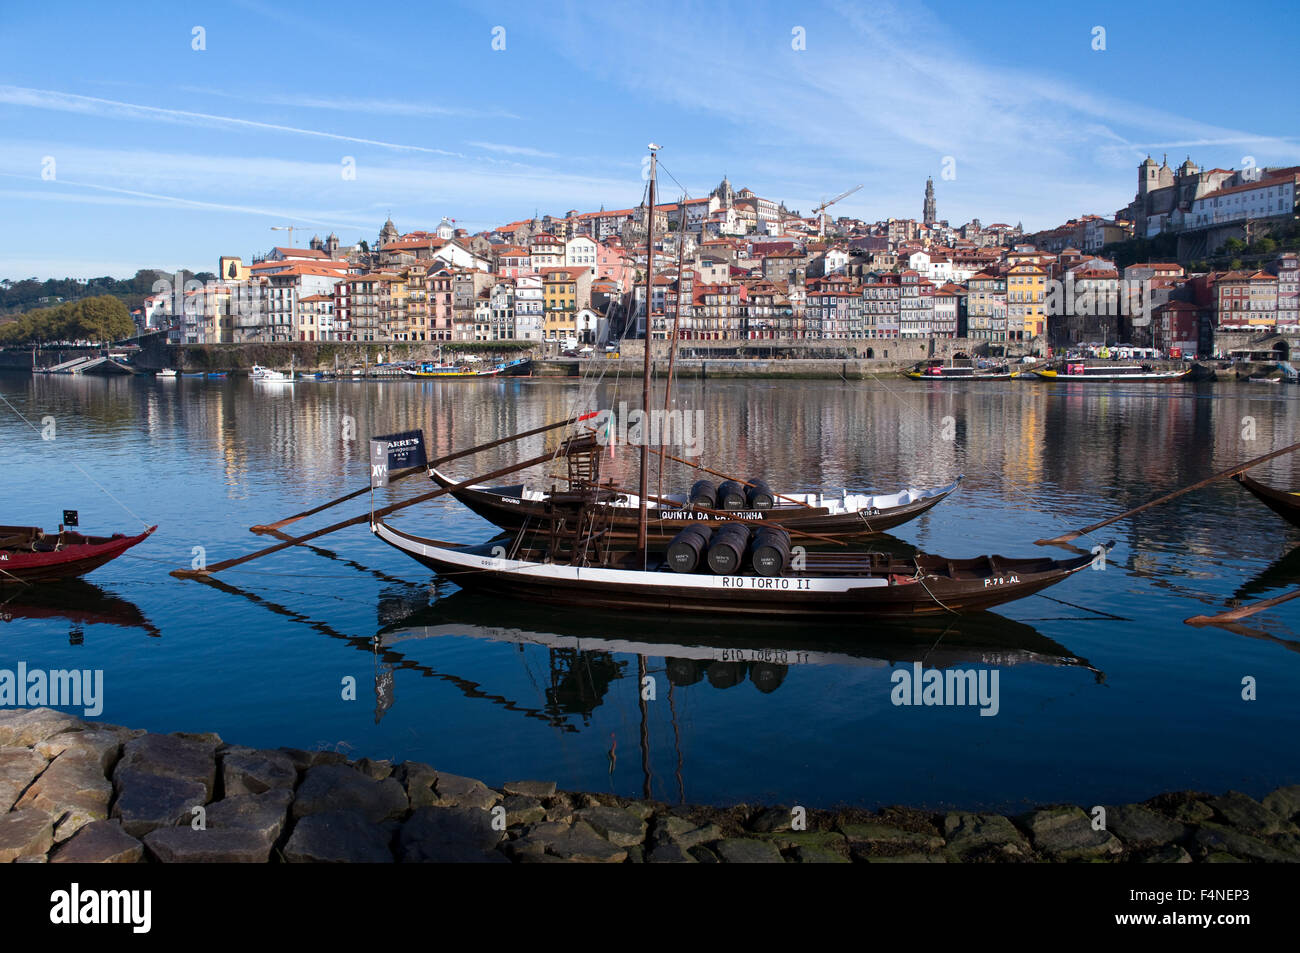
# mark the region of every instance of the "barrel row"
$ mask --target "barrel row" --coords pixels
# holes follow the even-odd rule
[[[780,527],[764,526],[753,531],[743,523],[728,522],[711,531],[708,527],[690,526],[680,531],[671,540],[667,549],[667,563],[674,572],[691,573],[706,569],[720,575],[734,575],[743,572],[748,565],[760,576],[777,576],[783,574],[791,564],[791,543],[789,533]]]
[[[717,485],[707,480],[700,480],[692,486],[689,499],[692,505],[710,509],[734,510],[753,509],[769,509],[774,506],[775,496],[764,480],[754,479],[746,486],[735,480],[727,480]]]

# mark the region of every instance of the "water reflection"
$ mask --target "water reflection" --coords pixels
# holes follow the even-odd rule
[[[16,619],[65,620],[70,623],[69,640],[70,644],[81,644],[84,640],[83,625],[100,624],[141,629],[152,637],[159,637],[161,632],[135,604],[84,580],[75,579],[52,583],[14,587],[0,594],[0,622],[7,623]]]

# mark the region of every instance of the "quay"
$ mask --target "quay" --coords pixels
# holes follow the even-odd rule
[[[554,781],[487,782],[444,772],[422,763],[347,758],[336,750],[256,749],[224,742],[216,733],[154,733],[81,719],[49,708],[0,710],[0,863],[276,862],[901,863],[1039,862],[1200,863],[1300,862],[1300,785],[1280,788],[1257,800],[1237,791],[1215,796],[1187,791],[1159,795],[1141,804],[1042,807],[1016,815],[907,808],[818,810],[789,806],[690,806],[558,790]]]

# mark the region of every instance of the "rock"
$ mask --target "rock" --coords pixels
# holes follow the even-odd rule
[[[359,813],[331,811],[308,815],[297,821],[284,851],[284,859],[291,863],[393,863],[393,857],[390,848],[390,834],[382,827]]]
[[[115,775],[125,771],[141,772],[203,785],[205,793],[203,801],[210,800],[215,792],[216,766],[215,754],[219,741],[212,741],[216,736],[186,736],[149,733],[131,740],[124,745],[121,758],[116,768]]]
[[[712,850],[702,845],[698,845],[692,848],[687,852],[699,863],[722,863],[721,858]]]
[[[1263,806],[1285,820],[1294,822],[1300,814],[1300,784],[1287,787],[1280,788],[1265,796],[1262,801]]]
[[[936,835],[907,831],[884,823],[868,822],[869,823],[842,825],[839,830],[851,845],[872,848],[880,846],[892,849],[903,848],[936,850],[944,847],[944,839]]]
[[[769,833],[791,829],[792,813],[787,809],[776,807],[769,807],[758,812],[746,825],[748,830],[759,833]]]
[[[556,782],[530,781],[514,781],[503,784],[503,791],[508,795],[516,795],[540,799],[545,799],[554,796],[556,791]]]
[[[74,731],[61,733],[35,745],[34,750],[51,760],[66,754],[96,762],[104,776],[110,774],[120,755],[122,742],[118,735],[111,731],[90,729],[82,731]]]
[[[393,772],[392,762],[387,760],[373,760],[369,758],[362,758],[355,762],[354,766],[360,772],[376,780],[383,780],[391,776]]]
[[[577,821],[562,835],[554,840],[548,847],[548,852],[569,861],[592,863],[622,863],[627,857],[627,851],[612,844],[603,838],[586,822]]]
[[[699,844],[720,840],[723,836],[722,832],[714,823],[698,827],[693,821],[678,817],[668,816],[657,819],[655,830],[656,840],[670,840],[686,850]]]
[[[656,812],[656,806],[650,802],[644,801],[634,801],[625,805],[625,809],[632,813],[644,821],[648,821]]]
[[[416,810],[402,827],[398,841],[398,857],[404,863],[464,863],[507,862],[506,857],[496,849],[505,836],[505,832],[493,829],[493,815],[484,809],[466,807],[424,807]]]
[[[31,785],[14,806],[21,808],[32,807],[44,811],[56,824],[54,835],[58,842],[65,840],[87,823],[107,818],[112,794],[112,786],[105,776],[98,759],[81,756],[76,751],[68,750],[57,757]]]
[[[1229,827],[1211,822],[1207,822],[1196,831],[1194,838],[1195,842],[1211,854],[1221,852],[1249,860],[1267,862],[1297,862],[1298,858],[1275,848],[1259,839]]]
[[[641,844],[645,840],[646,824],[642,819],[628,811],[617,807],[601,806],[581,809],[577,814],[578,819],[587,822],[601,836],[616,846],[625,847]]]
[[[1206,856],[1202,863],[1248,863],[1248,861],[1242,859],[1223,852],[1215,852]]]
[[[520,837],[504,845],[504,849],[512,856],[522,861],[526,858],[536,858],[546,853],[548,847],[567,835],[571,827],[568,822],[544,821],[527,827]]]
[[[293,816],[300,817],[318,813],[357,812],[374,823],[402,816],[409,808],[408,797],[401,784],[393,778],[377,781],[345,765],[329,764],[310,768],[298,790],[293,805]]]
[[[195,830],[189,827],[157,828],[144,837],[144,844],[153,860],[164,863],[268,863],[272,846],[258,831],[241,829],[219,829]]]
[[[48,759],[32,749],[25,747],[0,747],[0,814],[7,812],[12,808],[19,797],[39,774],[44,771],[48,763]]]
[[[763,839],[769,840],[783,850],[807,846],[817,848],[843,851],[848,846],[845,835],[837,831],[787,831],[765,835]],[[938,846],[943,847],[943,840],[938,838]]]
[[[1106,806],[1106,828],[1127,844],[1166,844],[1182,839],[1186,833],[1185,825],[1140,805]]]
[[[475,807],[486,810],[492,807],[501,799],[500,795],[488,788],[483,782],[470,778],[439,772],[433,788],[436,796],[435,806],[452,807]]]
[[[699,862],[677,843],[669,840],[663,840],[656,843],[645,858],[648,863],[694,863]]]
[[[1209,820],[1214,817],[1214,810],[1204,801],[1193,799],[1179,804],[1172,812],[1175,820],[1188,824],[1198,824]]]
[[[1293,827],[1289,822],[1252,798],[1240,792],[1229,791],[1224,796],[1212,799],[1209,804],[1229,826],[1253,833],[1267,835],[1280,833]]]
[[[154,774],[123,768],[119,765],[115,773],[115,784],[118,793],[110,816],[120,819],[124,831],[133,837],[142,838],[155,829],[183,824],[188,825],[194,816],[193,808],[206,804],[207,790],[202,782]]]
[[[948,849],[961,857],[974,853],[998,855],[1007,859],[1025,858],[1029,853],[1029,846],[1024,837],[1008,819],[1000,815],[984,815],[951,813],[946,816],[944,822],[944,831]]]
[[[1133,861],[1139,863],[1192,863],[1192,859],[1188,852],[1178,845],[1165,845],[1146,849],[1134,855]]]
[[[142,860],[144,848],[140,841],[124,832],[119,824],[113,821],[102,820],[89,823],[82,827],[70,838],[58,847],[50,859],[52,863],[135,863]]]
[[[199,744],[206,747],[212,747],[214,751],[218,748],[222,747],[224,743],[219,734],[212,732],[204,732],[200,733],[188,732],[174,732],[170,736],[178,739]]]
[[[83,729],[86,723],[77,717],[47,708],[0,710],[0,747],[31,747],[53,736],[66,731]]]
[[[311,768],[319,765],[336,764],[346,764],[347,758],[340,752],[329,750],[322,750],[308,751],[301,749],[282,747],[278,751],[291,760],[297,771],[304,772]]]
[[[208,830],[242,830],[255,833],[264,840],[268,849],[279,840],[287,820],[289,807],[293,799],[292,790],[277,788],[261,794],[244,794],[227,797],[208,806],[206,810],[206,822]]]
[[[46,855],[53,843],[53,828],[51,819],[44,811],[34,808],[16,810],[0,816],[0,863],[9,863],[24,858]]]
[[[245,749],[240,751],[224,753],[221,760],[221,771],[225,796],[256,795],[275,789],[292,790],[298,779],[298,772],[292,759],[282,751]]]
[[[922,863],[947,863],[947,859],[943,855],[914,853],[886,855],[873,855],[862,859],[869,863],[905,863],[909,864]]]
[[[546,809],[545,817],[547,821],[556,821],[571,824],[574,818],[575,807],[568,795],[561,793],[549,799],[545,805]]]
[[[730,863],[780,863],[784,861],[776,845],[767,840],[762,840],[747,838],[728,838],[717,843],[717,850],[723,861]]]
[[[536,798],[520,795],[508,794],[501,803],[506,811],[506,824],[511,827],[536,823],[541,821],[545,818],[546,810]]]
[[[796,855],[800,863],[850,863],[849,859],[843,854],[836,850],[809,845],[796,848]]]
[[[407,761],[399,765],[392,776],[404,785],[412,809],[435,805],[439,800],[433,789],[438,777],[438,772],[427,764]]]
[[[1028,830],[1035,848],[1053,859],[1067,861],[1101,858],[1122,853],[1123,845],[1109,830],[1094,830],[1090,818],[1081,808],[1074,806],[1062,806],[1035,811],[1022,818],[1022,825]]]

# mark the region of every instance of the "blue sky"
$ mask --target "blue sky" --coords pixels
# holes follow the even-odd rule
[[[1300,164],[1296,122],[1294,42],[1300,18],[1293,3],[1149,5],[1009,3],[853,4],[673,3],[611,3],[479,4],[442,2],[395,6],[238,0],[200,4],[22,4],[8,0],[0,40],[0,277],[126,275],[141,267],[215,269],[220,254],[251,255],[288,240],[270,225],[305,225],[295,243],[335,230],[345,242],[374,238],[389,211],[399,229],[433,228],[444,215],[474,231],[541,212],[624,207],[640,200],[645,143],[660,142],[664,166],[691,195],[705,195],[723,176],[802,211],[856,184],[865,186],[837,209],[864,218],[920,217],[924,178],[934,175],[940,218],[1048,227],[1082,213],[1113,214],[1135,191],[1136,165],[1146,154],[1221,166]],[[1096,26],[1105,27],[1105,51],[1091,49]],[[504,27],[505,50],[493,50],[493,27]],[[195,26],[204,28],[206,50],[192,49]],[[791,48],[796,26],[804,29],[805,50]],[[344,178],[345,156],[355,162],[355,178]],[[956,178],[941,178],[947,155]]]

